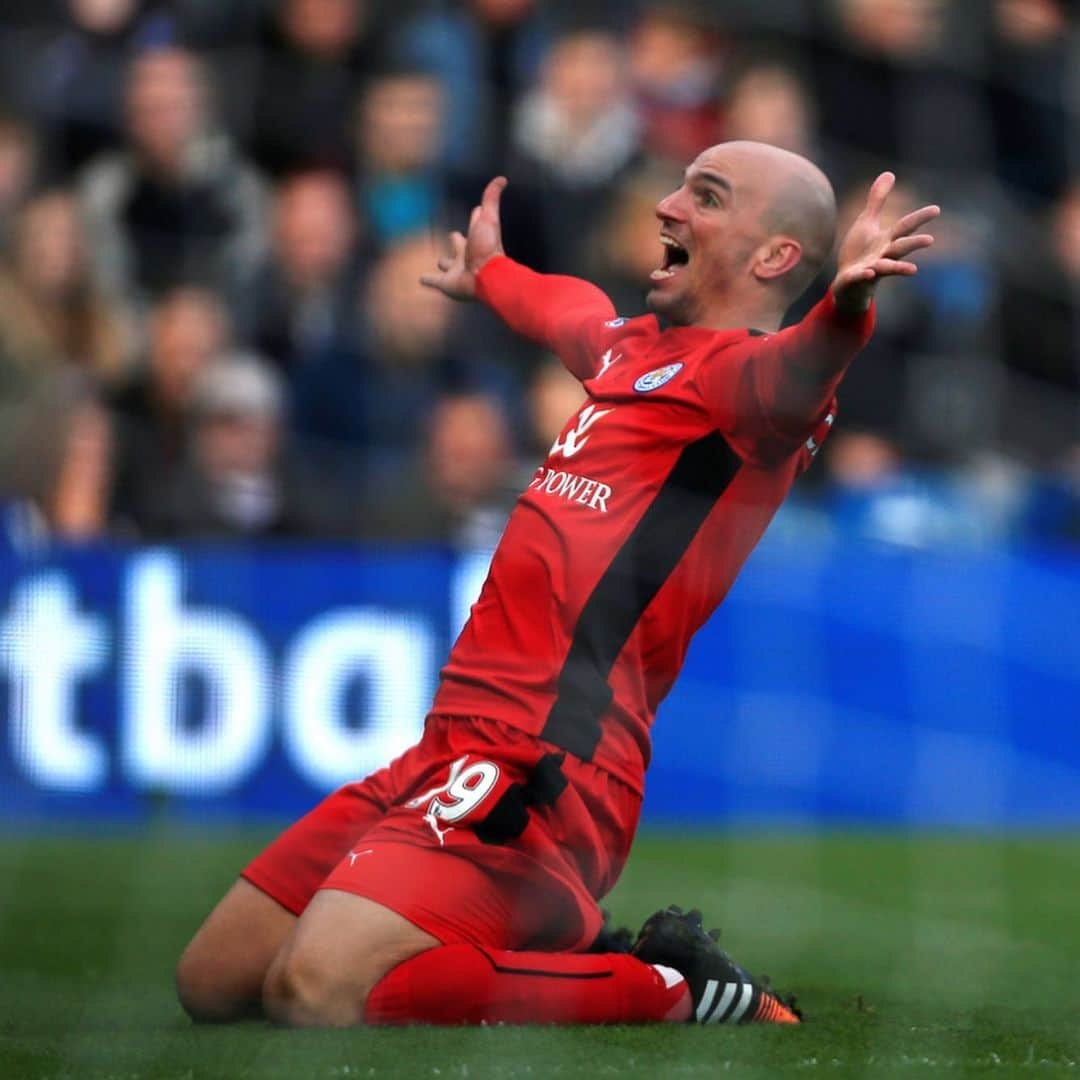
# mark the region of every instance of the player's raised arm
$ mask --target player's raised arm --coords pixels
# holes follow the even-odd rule
[[[597,345],[602,324],[616,315],[608,296],[589,282],[569,276],[539,274],[505,256],[501,237],[500,200],[508,181],[498,176],[487,185],[480,204],[471,211],[468,234],[450,233],[450,252],[438,259],[438,272],[421,276],[422,283],[460,301],[479,299],[488,305],[511,329],[558,354],[570,371],[582,380],[594,374],[602,351]]]
[[[907,214],[894,223],[887,224],[882,220],[884,207],[896,181],[894,173],[884,172],[879,175],[871,186],[865,206],[844,237],[838,251],[838,271],[830,287],[838,310],[844,313],[857,314],[869,309],[877,285],[885,277],[914,275],[918,268],[909,258],[915,252],[933,244],[933,235],[916,231],[939,215],[941,209],[935,205],[924,206]]]
[[[910,256],[934,243],[931,234],[918,231],[941,213],[938,205],[926,205],[890,223],[884,210],[896,180],[892,172],[884,172],[872,183],[864,207],[841,240],[838,250],[838,269],[825,298],[800,323],[764,340],[748,371],[739,407],[744,416],[757,412],[767,417],[771,428],[795,445],[803,441],[824,417],[846,369],[873,331],[873,296],[880,281],[891,276],[912,276],[918,271]]]

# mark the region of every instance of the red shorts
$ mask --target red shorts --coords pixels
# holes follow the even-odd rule
[[[470,943],[493,948],[575,950],[588,948],[602,924],[596,901],[612,888],[628,856],[640,809],[640,796],[617,778],[524,732],[486,719],[430,716],[422,740],[386,768],[336,791],[281,835],[243,871],[243,877],[298,915],[320,887],[364,896],[395,911],[443,943]]]

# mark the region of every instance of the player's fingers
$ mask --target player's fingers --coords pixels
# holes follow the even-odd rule
[[[497,219],[499,214],[499,209],[501,196],[508,183],[505,176],[497,176],[490,181],[484,191],[481,202],[482,207],[485,212]]]
[[[890,258],[901,258],[915,251],[928,247],[934,243],[934,237],[929,234],[917,234],[913,236],[905,236],[893,241],[886,250],[886,255]]]
[[[886,258],[876,260],[873,265],[873,269],[876,275],[882,276],[895,275],[909,276],[917,273],[917,266],[911,262]]]
[[[895,184],[896,178],[892,172],[882,172],[874,181],[868,194],[866,206],[867,211],[873,215],[878,215]]]
[[[419,280],[422,285],[442,291],[442,279],[440,275],[424,274],[420,276]]]
[[[471,213],[469,223],[469,229],[471,231],[480,217],[483,211],[481,206],[475,206]]]
[[[445,255],[451,257],[464,250],[466,240],[462,233],[457,229],[446,234],[446,241],[442,246],[442,250]]]
[[[906,235],[921,227],[941,214],[940,206],[934,205],[928,205],[911,212],[899,219],[892,227],[891,234],[894,238]]]
[[[438,270],[445,272],[450,270],[454,264],[455,260],[453,256],[445,255],[439,257],[437,261]]]

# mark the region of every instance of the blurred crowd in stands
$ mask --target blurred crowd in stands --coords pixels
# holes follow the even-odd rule
[[[832,177],[845,219],[857,211],[871,177],[887,166],[900,176],[891,212],[934,200],[946,211],[916,279],[881,290],[877,334],[842,388],[841,421],[778,527],[842,531],[915,546],[1031,539],[1080,545],[1080,76],[1075,3],[1058,0],[4,0],[0,6],[0,477],[6,542],[24,550],[51,539],[268,537],[487,544],[497,537],[510,504],[582,396],[555,360],[510,335],[479,305],[458,306],[417,283],[495,172],[510,176],[503,218],[507,252],[539,270],[585,275],[609,291],[621,315],[641,314],[648,273],[661,259],[654,207],[701,148],[721,139],[760,139],[812,156]],[[797,319],[826,288],[826,273],[790,316]]]

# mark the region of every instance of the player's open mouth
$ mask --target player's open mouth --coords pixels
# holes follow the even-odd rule
[[[684,266],[689,262],[689,252],[670,236],[661,233],[660,240],[664,248],[664,257],[662,266],[652,271],[649,277],[654,281],[660,281],[674,276]]]

